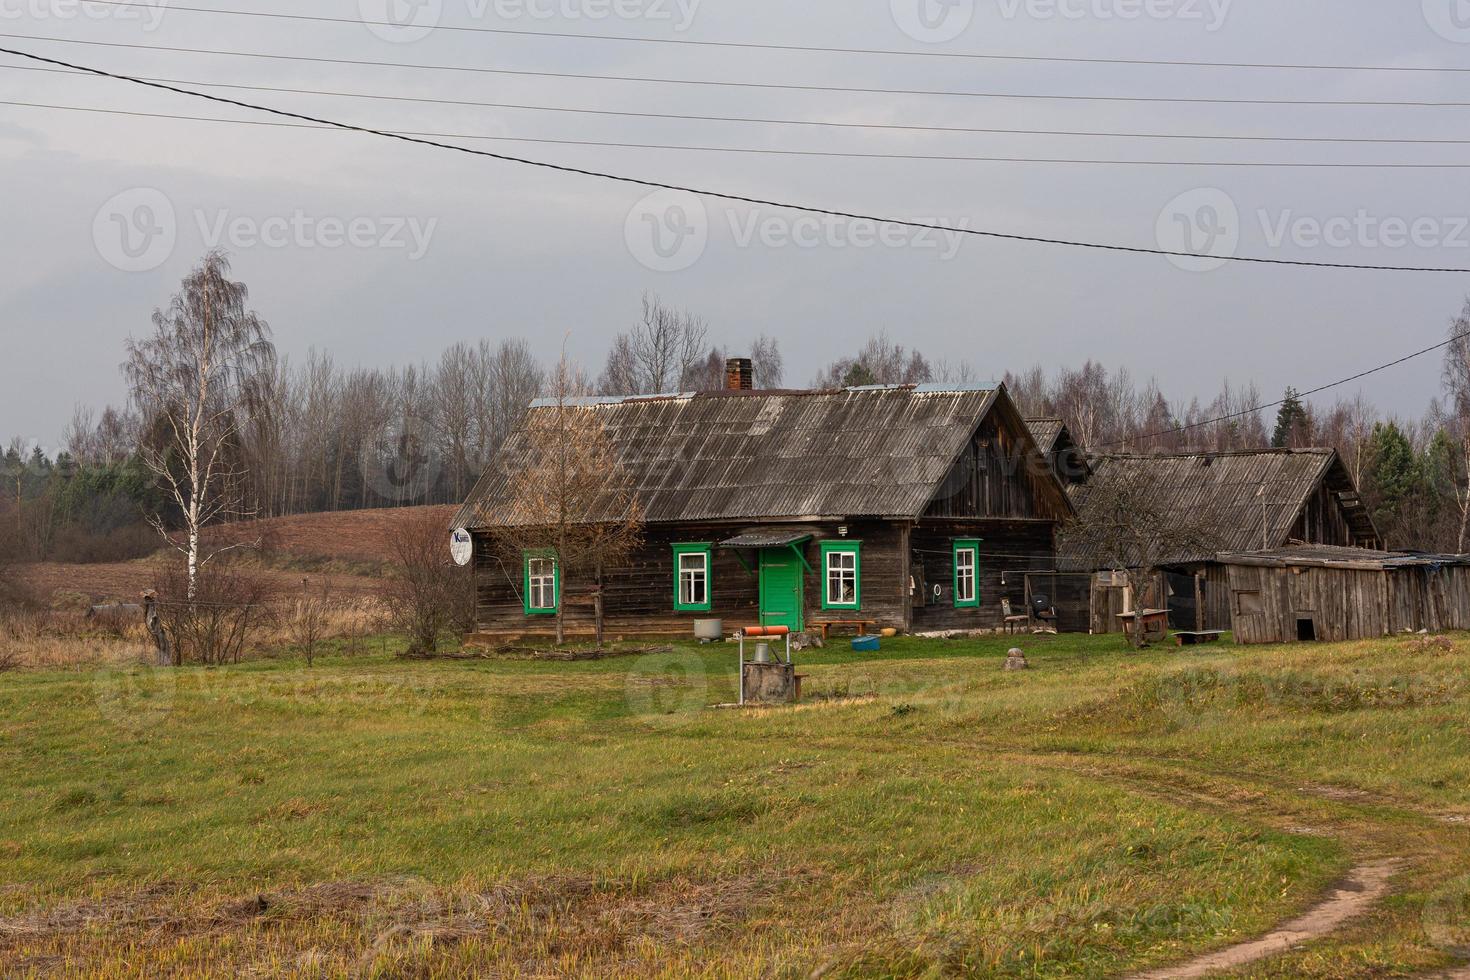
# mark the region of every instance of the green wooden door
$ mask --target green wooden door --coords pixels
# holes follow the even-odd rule
[[[789,547],[763,549],[760,554],[760,624],[768,626],[788,626],[794,633],[804,629],[803,610],[803,585],[802,564],[796,553]]]

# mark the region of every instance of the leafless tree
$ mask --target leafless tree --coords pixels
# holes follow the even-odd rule
[[[1138,613],[1149,607],[1162,608],[1166,597],[1155,594],[1160,564],[1186,556],[1208,556],[1220,548],[1223,529],[1211,515],[1177,508],[1170,498],[1149,492],[1148,484],[1125,480],[1112,480],[1080,487],[1075,498],[1080,517],[1062,530],[1063,547],[1068,551],[1089,556],[1089,566],[1110,569],[1126,574]],[[1135,645],[1142,646],[1146,639],[1140,618],[1132,634]]]
[[[690,381],[708,352],[707,342],[708,328],[704,320],[687,311],[679,311],[665,304],[655,293],[644,293],[641,320],[628,332],[616,336],[598,387],[604,395],[629,395],[668,392],[683,389]]]
[[[394,561],[385,596],[396,625],[408,634],[410,655],[431,655],[437,652],[440,640],[464,615],[458,606],[466,597],[465,582],[470,574],[468,569],[458,567],[450,559],[448,530],[440,516],[431,510],[423,510],[394,523],[388,542]]]
[[[183,543],[176,541],[162,514],[150,515],[161,536],[185,555],[190,600],[197,592],[200,569],[219,552],[203,550],[202,531],[213,522],[240,514],[245,475],[236,454],[244,422],[262,397],[261,382],[275,362],[267,324],[245,306],[249,294],[244,284],[228,279],[229,263],[223,252],[212,251],[186,279],[167,309],[154,312],[154,334],[142,340],[129,340],[124,370],[138,411],[149,420],[153,436],[139,445],[140,456],[178,511],[183,524]]]
[[[214,665],[239,663],[256,629],[270,613],[271,597],[263,582],[231,566],[214,564],[202,566],[191,576],[188,567],[169,566],[154,594],[159,621],[175,666],[191,663]]]
[[[856,355],[837,359],[819,373],[813,383],[813,388],[824,389],[868,385],[918,384],[933,381],[933,370],[922,353],[893,342],[884,330],[866,342]]]
[[[302,651],[308,667],[313,665],[317,646],[326,637],[331,598],[330,583],[325,582],[313,590],[308,579],[303,578],[300,591],[290,607],[286,624],[289,634],[297,647]]]
[[[553,404],[528,414],[524,431],[527,451],[511,477],[503,524],[495,533],[501,549],[515,554],[538,550],[554,560],[563,584],[578,576],[592,578],[596,591],[592,596],[599,647],[603,639],[601,590],[603,570],[622,563],[642,538],[642,508],[625,479],[614,448],[594,408],[582,401],[589,388],[564,353],[548,381],[547,397]],[[556,642],[565,642],[565,596],[557,603]]]
[[[754,386],[758,389],[780,389],[784,381],[784,359],[777,339],[761,333],[751,344],[749,356],[752,361]]]

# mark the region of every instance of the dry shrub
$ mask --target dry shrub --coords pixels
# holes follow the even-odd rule
[[[431,654],[437,651],[439,640],[452,629],[463,627],[467,617],[472,617],[473,578],[469,569],[453,565],[449,555],[449,530],[437,512],[425,509],[396,525],[390,533],[389,544],[394,560],[391,580],[385,590],[385,598],[391,608],[395,624],[409,635],[409,654]]]
[[[211,563],[201,569],[197,578],[195,596],[189,597],[187,573],[176,563],[166,571],[156,592],[160,619],[171,645],[171,655],[175,665],[190,663],[215,665],[239,662],[243,653],[259,640],[256,632],[272,617],[267,586],[260,580],[228,565]]]

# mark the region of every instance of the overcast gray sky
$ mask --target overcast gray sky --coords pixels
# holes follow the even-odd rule
[[[1257,381],[1272,398],[1287,384],[1308,388],[1439,340],[1470,285],[1467,277],[1231,265],[1195,272],[1163,258],[989,240],[875,236],[863,226],[806,224],[791,212],[659,196],[634,187],[349,134],[0,106],[3,224],[0,240],[0,431],[54,444],[75,403],[119,402],[121,349],[212,242],[224,246],[288,357],[324,347],[344,364],[385,365],[433,359],[453,341],[522,336],[549,359],[568,330],[578,359],[598,366],[613,332],[632,323],[645,288],[707,317],[716,339],[735,349],[762,331],[780,336],[794,383],[881,328],[935,358],[969,361],[984,379],[1036,363],[1077,365],[1089,357],[1156,379],[1171,398],[1213,394],[1223,379]],[[1257,136],[1464,139],[1468,108],[1071,101],[716,87],[314,63],[20,40],[12,35],[431,65],[774,84],[1065,95],[1318,101],[1465,101],[1462,73],[1273,70],[978,60],[645,44],[236,17],[149,6],[90,7],[60,0],[0,0],[4,45],[123,72],[177,80],[585,109],[977,128]],[[805,156],[474,141],[466,144],[564,164],[761,197],[1020,234],[1177,249],[1184,241],[1246,255],[1366,264],[1470,266],[1466,171],[1024,163]],[[192,0],[198,6],[547,32],[1058,57],[1470,68],[1470,4],[1457,0],[1055,0],[876,0],[866,3],[730,0]],[[219,89],[220,94],[386,129],[526,138],[889,154],[1165,161],[1470,163],[1470,146],[1209,141],[927,132],[639,118]],[[0,68],[3,100],[254,120],[253,114],[115,82]],[[1418,414],[1437,386],[1438,360],[1433,356],[1366,381],[1362,390],[1385,411]]]

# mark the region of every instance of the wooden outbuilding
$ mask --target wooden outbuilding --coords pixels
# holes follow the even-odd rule
[[[1271,550],[1220,554],[1215,558],[1227,581],[1231,630],[1237,643],[1247,644],[1357,640],[1408,632],[1470,629],[1470,556],[1451,556],[1312,545],[1301,545]]]
[[[733,386],[725,391],[588,400],[644,515],[642,542],[625,565],[564,582],[554,559],[542,554],[506,554],[495,543],[516,462],[529,452],[523,431],[513,435],[456,516],[456,525],[471,531],[477,589],[477,631],[487,639],[551,632],[550,616],[562,602],[569,633],[584,634],[592,630],[592,606],[578,597],[599,596],[608,635],[690,635],[695,619],[723,619],[727,629],[755,623],[804,630],[833,621],[909,631],[994,628],[1003,622],[1003,598],[1024,611],[1026,570],[1055,567],[1056,528],[1073,513],[1069,500],[1002,385],[980,387],[912,385],[817,391],[754,391]],[[611,515],[587,513],[581,522],[606,522]],[[536,402],[531,413],[554,410],[553,403]]]
[[[1088,524],[1090,500],[1107,501],[1121,495],[1146,502],[1152,512],[1179,515],[1177,520],[1208,529],[1212,547],[1200,547],[1161,556],[1155,594],[1141,598],[1132,596],[1125,577],[1100,557],[1085,534],[1067,536],[1060,547],[1059,563],[1061,570],[1088,577],[1088,617],[1091,632],[1119,632],[1119,615],[1138,606],[1168,608],[1173,628],[1191,630],[1228,630],[1232,615],[1225,569],[1216,558],[1217,552],[1279,549],[1293,542],[1381,550],[1383,541],[1346,467],[1332,448],[1213,453],[1091,455],[1088,481],[1067,487],[1082,526]]]

